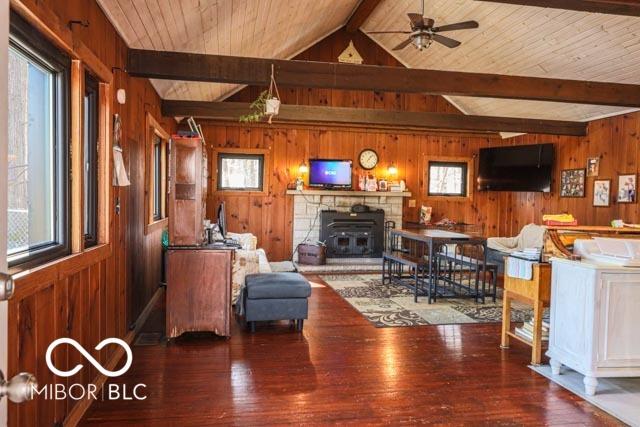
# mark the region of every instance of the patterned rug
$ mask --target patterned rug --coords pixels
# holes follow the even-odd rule
[[[419,297],[415,304],[412,290],[398,285],[382,285],[381,274],[334,274],[320,276],[324,281],[368,320],[377,327],[401,327],[427,325],[460,324],[473,323],[500,323],[502,319],[502,300],[498,299],[495,304],[488,297],[485,304],[476,304],[472,298],[459,298],[451,299],[439,298],[436,303],[428,304],[428,297]],[[513,301],[512,306],[512,322],[523,322],[531,318],[532,312],[529,306]]]

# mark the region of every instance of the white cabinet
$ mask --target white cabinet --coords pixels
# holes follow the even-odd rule
[[[553,374],[558,376],[563,365],[583,374],[586,394],[595,395],[599,377],[640,377],[640,269],[605,265],[554,258],[552,262],[552,275],[549,348],[546,354],[551,358],[550,362]]]

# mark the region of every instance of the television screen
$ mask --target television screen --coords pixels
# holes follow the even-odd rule
[[[328,187],[351,188],[352,182],[352,160],[347,160],[310,159],[309,178],[309,185],[317,187]]]
[[[479,160],[479,166],[477,182],[479,191],[490,191],[551,192],[551,187],[554,157],[554,144],[538,144],[521,146],[486,148],[480,149]]]

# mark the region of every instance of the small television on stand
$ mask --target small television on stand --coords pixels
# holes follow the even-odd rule
[[[331,189],[352,189],[352,160],[327,159],[311,159],[309,170],[309,187]]]

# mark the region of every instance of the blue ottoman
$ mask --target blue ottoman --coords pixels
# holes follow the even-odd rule
[[[301,331],[303,327],[303,320],[308,318],[308,304],[307,299],[311,293],[311,287],[308,281],[299,273],[267,273],[246,275],[245,288],[243,295],[244,315],[251,332],[255,332],[255,321],[262,321],[287,320],[296,321],[296,330]]]

